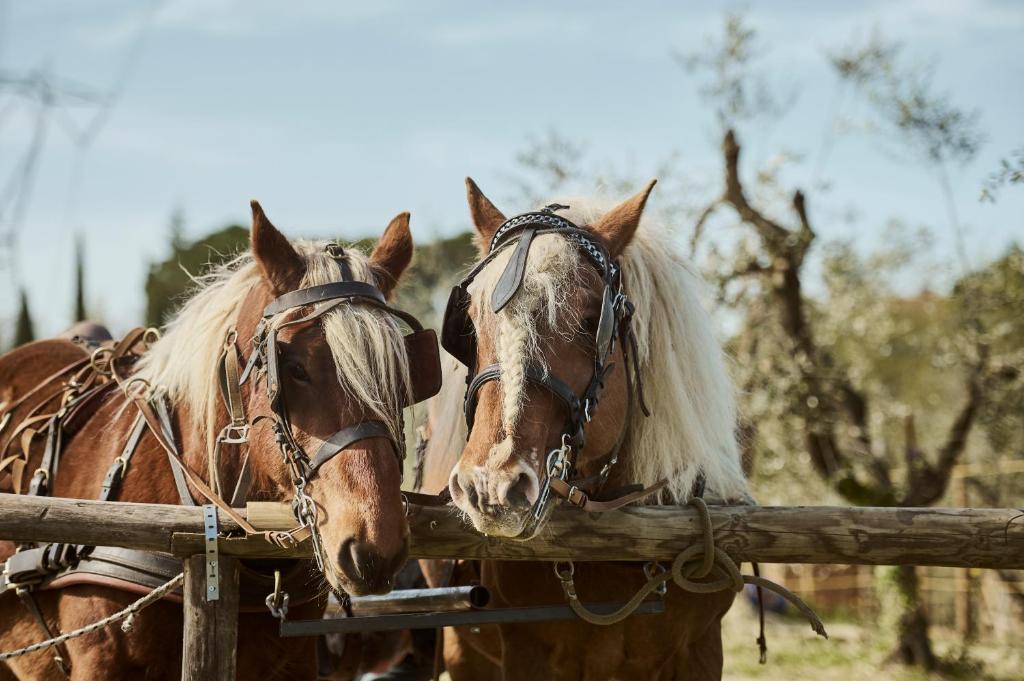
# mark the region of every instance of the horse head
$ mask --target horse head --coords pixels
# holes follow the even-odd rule
[[[446,349],[470,367],[471,378],[465,400],[465,412],[470,430],[468,440],[448,482],[453,499],[481,532],[506,537],[530,537],[542,526],[548,511],[548,478],[600,481],[601,487],[610,474],[638,400],[635,361],[629,358],[632,310],[617,261],[634,236],[653,182],[629,200],[586,221],[572,222],[568,206],[553,205],[509,220],[467,179],[469,206],[478,237],[481,261],[452,294],[443,335]]]

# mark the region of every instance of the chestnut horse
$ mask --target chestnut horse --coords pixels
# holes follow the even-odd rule
[[[443,389],[429,406],[429,436],[424,459],[424,491],[435,492],[447,484],[456,505],[481,533],[523,540],[542,533],[556,489],[547,485],[550,476],[566,482],[561,491],[580,505],[606,491],[636,483],[663,487],[645,502],[685,503],[704,483],[709,497],[735,501],[749,498],[735,438],[736,406],[725,358],[700,299],[701,279],[680,253],[672,231],[641,215],[653,184],[611,209],[593,200],[570,200],[508,220],[467,178],[469,204],[482,258],[449,304],[442,344],[463,363],[445,360]],[[638,616],[605,627],[578,620],[445,630],[444,658],[453,679],[718,679],[722,669],[721,619],[733,602],[733,591],[696,596],[669,584],[664,614]],[[566,603],[559,579],[549,563],[483,561],[449,566],[425,560],[424,570],[432,583],[479,580],[491,589],[497,605],[520,606]],[[583,602],[625,602],[647,581],[640,564],[578,563],[574,581]]]
[[[386,592],[407,557],[408,531],[400,489],[402,412],[412,379],[404,332],[385,303],[414,254],[407,212],[393,219],[370,256],[326,242],[290,242],[270,222],[254,201],[250,250],[199,279],[199,290],[185,303],[166,329],[135,361],[127,381],[163,394],[183,462],[212,488],[215,476],[225,485],[226,499],[249,459],[249,500],[288,500],[296,493],[295,480],[282,458],[280,423],[262,380],[268,366],[257,367],[238,393],[251,424],[227,439],[217,437],[231,421],[217,386],[222,352],[238,352],[240,366],[256,353],[254,335],[269,328],[276,341],[275,367],[287,407],[284,418],[293,446],[314,453],[337,431],[372,418],[381,430],[347,446],[308,476],[305,492],[317,509],[312,527],[322,575],[309,562],[301,564],[298,581],[311,595],[304,606],[292,593],[292,612],[299,617],[320,617],[328,588],[358,594]],[[162,600],[136,615],[131,634],[112,626],[67,642],[71,679],[179,679],[181,674],[182,606]],[[128,390],[108,390],[92,403],[96,411],[65,437],[59,472],[50,482],[52,495],[95,499],[108,468],[124,448],[139,412],[127,399]],[[281,640],[276,622],[261,604],[240,616],[237,666],[239,679],[315,679],[316,663],[315,639]],[[9,442],[11,430],[40,400],[18,400],[59,369],[89,357],[81,347],[65,339],[33,342],[0,357],[0,406],[18,404],[3,433],[1,460],[25,441]],[[136,601],[138,595],[93,582],[33,591],[33,597],[52,632],[66,632],[92,623]],[[176,504],[181,494],[166,453],[152,431],[140,428],[141,438],[121,481],[116,500]],[[11,588],[0,594],[0,651],[10,651],[47,638]],[[334,291],[342,280],[373,296],[373,304],[337,298],[318,307],[313,323],[297,323],[310,306],[277,304],[283,311],[269,316],[264,308],[297,290]],[[0,679],[64,679],[50,649],[0,663]],[[26,472],[40,466],[43,436],[28,440]],[[0,490],[12,492],[15,478],[0,468]],[[11,542],[0,542],[0,561],[15,552]],[[208,458],[215,447],[220,458],[208,469]],[[198,486],[190,482],[187,492],[201,500]]]

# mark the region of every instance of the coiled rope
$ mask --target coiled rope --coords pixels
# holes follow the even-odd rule
[[[747,583],[772,591],[793,604],[808,620],[813,631],[822,637],[829,638],[821,620],[807,604],[786,588],[757,575],[742,575],[734,559],[715,545],[710,513],[704,500],[695,496],[689,502],[698,512],[702,526],[702,542],[686,548],[675,557],[669,570],[663,569],[652,576],[623,607],[613,613],[601,614],[588,610],[578,598],[574,581],[575,568],[572,561],[555,563],[554,569],[571,608],[581,619],[592,624],[605,626],[617,623],[629,617],[651,593],[664,587],[669,580],[688,592],[702,594],[728,590],[739,593]],[[717,568],[718,577],[709,581],[700,581],[712,575]],[[765,646],[760,640],[763,658]]]
[[[123,609],[87,626],[71,631],[50,639],[32,644],[23,648],[8,652],[0,652],[0,661],[14,658],[55,646],[75,638],[94,632],[120,620],[126,620],[122,625],[122,631],[131,632],[132,622],[135,614],[163,597],[169,592],[181,585],[183,581],[183,574],[179,574],[164,584],[154,589],[148,594]]]

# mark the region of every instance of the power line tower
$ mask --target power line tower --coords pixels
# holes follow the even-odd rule
[[[12,166],[0,169],[0,277],[6,278],[10,286],[0,287],[11,291],[16,299],[21,284],[18,251],[19,235],[30,205],[39,163],[51,128],[57,126],[70,138],[75,147],[77,156],[73,169],[67,199],[67,218],[72,219],[74,195],[80,180],[84,157],[92,143],[107,123],[114,106],[119,98],[140,55],[159,2],[153,2],[146,14],[134,41],[128,48],[110,87],[102,91],[60,76],[44,66],[26,73],[19,73],[0,67],[0,136],[7,122],[19,115],[31,121],[31,133]],[[6,1],[0,0],[0,48],[7,47],[5,38],[10,32]],[[0,309],[11,310],[10,301],[0,301]]]

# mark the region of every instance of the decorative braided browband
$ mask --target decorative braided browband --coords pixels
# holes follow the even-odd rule
[[[600,270],[613,277],[618,274],[618,267],[616,263],[606,258],[600,247],[573,222],[552,212],[550,207],[543,210],[522,214],[509,219],[497,229],[491,240],[489,249],[492,253],[503,241],[513,233],[529,226],[539,226],[560,231],[564,230],[564,236],[572,241],[581,248]]]

